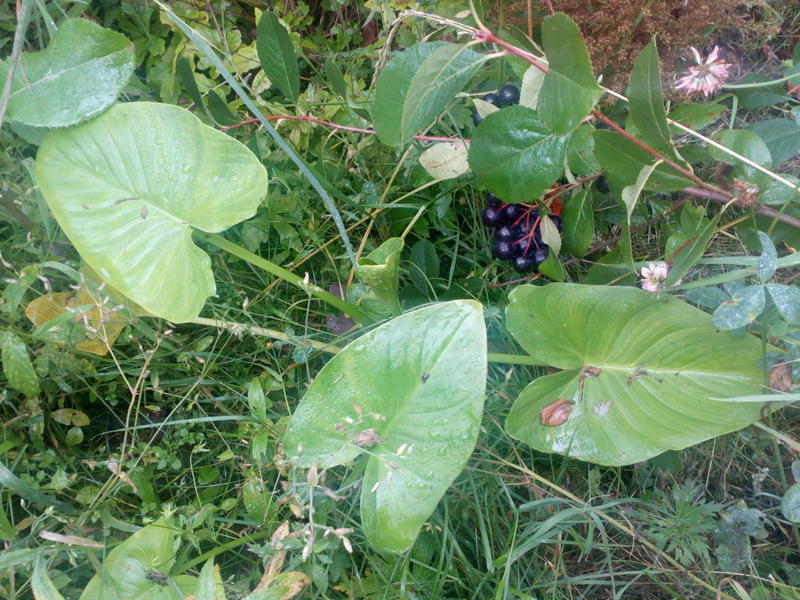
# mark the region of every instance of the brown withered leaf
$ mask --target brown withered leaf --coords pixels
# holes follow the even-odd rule
[[[791,366],[787,363],[779,363],[771,368],[769,378],[769,387],[773,390],[783,392],[787,392],[791,389],[792,383],[792,377]]]
[[[553,427],[561,425],[569,418],[571,411],[571,402],[564,398],[558,398],[557,400],[543,407],[540,411],[540,421],[543,426]]]

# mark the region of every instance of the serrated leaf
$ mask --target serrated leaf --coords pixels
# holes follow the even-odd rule
[[[73,128],[50,131],[39,149],[36,164],[36,180],[57,221],[81,255],[100,277],[151,313],[177,323],[196,319],[207,297],[215,292],[209,257],[191,241],[192,228],[217,233],[253,215],[267,191],[266,169],[247,148],[226,134],[207,127],[186,109],[164,104],[134,102],[115,105],[102,116]]]
[[[28,396],[36,396],[39,392],[39,380],[29,356],[25,343],[16,335],[7,331],[0,334],[0,356],[2,360],[3,372],[10,386]]]
[[[609,185],[618,196],[624,187],[633,184],[643,168],[652,164],[654,160],[652,156],[616,132],[600,130],[596,130],[593,134],[595,142],[595,153],[605,172]],[[676,191],[694,185],[692,181],[676,173],[666,165],[662,163],[653,173],[645,185],[645,190],[659,192]]]
[[[630,118],[642,140],[663,154],[674,160],[678,159],[670,138],[670,132],[667,124],[661,87],[661,76],[655,40],[654,38],[637,56],[631,76],[628,92],[629,101],[628,105]]]
[[[63,127],[70,126],[100,114],[114,102],[133,72],[134,58],[131,44],[124,35],[105,29],[86,19],[72,19],[62,22],[46,49],[36,53],[23,53],[15,71],[6,114],[8,119],[36,127]],[[0,60],[0,81],[6,82],[9,66],[8,62]]]
[[[790,323],[795,323],[800,322],[800,289],[793,286],[778,284],[767,284],[766,287],[778,311],[785,320]]]
[[[281,91],[288,98],[296,102],[298,98],[300,89],[299,70],[293,46],[287,30],[280,22],[277,16],[270,11],[264,11],[258,23],[256,45],[258,56],[263,70],[267,76]]]
[[[566,14],[558,13],[545,18],[542,24],[542,40],[544,52],[548,61],[548,70],[538,96],[538,109],[543,123],[555,133],[568,133],[575,129],[594,106],[603,93],[594,78],[588,52],[577,25]]]
[[[463,88],[484,60],[483,56],[461,45],[441,43],[419,43],[405,50],[392,59],[381,71],[376,86],[373,114],[378,137],[387,145],[402,147],[421,131],[429,126]]]
[[[378,247],[359,261],[359,276],[369,289],[368,298],[382,304],[387,312],[393,315],[399,315],[401,311],[398,297],[399,281],[399,266],[401,254],[404,247],[404,242],[402,238],[389,238]]]
[[[762,313],[766,299],[763,285],[751,285],[743,288],[732,296],[730,300],[723,302],[714,312],[712,316],[712,324],[722,330],[731,330],[746,326]]]
[[[368,450],[361,496],[362,525],[371,544],[380,551],[401,552],[410,547],[425,522],[472,452],[480,425],[486,381],[486,336],[480,303],[458,299],[413,310],[378,327],[345,347],[319,372],[288,424],[283,449],[295,466],[328,468],[350,462]]]
[[[762,248],[762,252],[758,259],[756,270],[758,276],[762,283],[766,283],[774,274],[777,268],[777,251],[771,239],[766,233],[759,231],[758,235]]]
[[[452,179],[470,171],[468,160],[469,142],[441,142],[433,145],[424,151],[420,156],[419,161],[431,177],[438,179]]]
[[[761,403],[728,405],[715,402],[709,398],[761,392],[762,374],[758,364],[761,353],[761,341],[751,336],[737,337],[714,330],[708,315],[673,297],[657,297],[635,288],[561,284],[542,286],[523,285],[512,291],[506,314],[507,327],[516,340],[538,362],[564,371],[536,379],[520,395],[506,420],[506,432],[539,450],[565,454],[586,461],[610,465],[625,465],[645,460],[670,449],[677,450],[746,426],[758,419]],[[540,411],[560,398],[567,400],[570,413],[564,422],[555,426],[542,424]]]
[[[520,91],[520,99],[519,104],[533,110],[537,110],[539,96],[545,77],[545,73],[537,67],[531,66],[525,72],[522,79]]]
[[[582,258],[590,247],[595,229],[591,188],[587,187],[570,198],[565,204],[562,215],[563,223],[563,238],[565,247],[570,254],[577,258]]]
[[[536,112],[526,107],[513,106],[487,116],[477,128],[470,145],[469,162],[472,169],[480,180],[497,196],[511,203],[529,202],[541,195],[559,178],[562,173],[568,135],[554,135],[541,123]]]

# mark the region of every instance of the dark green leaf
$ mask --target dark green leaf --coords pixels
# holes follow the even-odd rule
[[[717,142],[761,166],[768,167],[772,166],[772,157],[766,144],[755,132],[747,130],[726,130],[715,137]],[[710,146],[709,151],[713,158],[722,162],[736,165],[748,177],[759,173],[758,171],[748,166],[729,154]]]
[[[410,258],[409,275],[413,284],[422,295],[427,296],[432,292],[430,280],[439,277],[440,271],[440,263],[436,247],[428,239],[421,239],[413,245],[410,251]]]
[[[66,127],[98,115],[114,102],[133,72],[134,58],[131,45],[124,35],[103,28],[91,21],[81,18],[63,21],[47,49],[37,53],[23,53],[14,75],[6,115],[8,119],[36,127]],[[0,81],[5,82],[9,67],[8,63],[0,60]]]
[[[36,396],[39,392],[39,381],[28,354],[26,345],[18,336],[7,331],[0,334],[0,357],[2,358],[3,372],[10,386],[28,396]]]
[[[626,139],[619,133],[610,131],[598,130],[593,133],[595,141],[595,152],[600,163],[606,171],[606,176],[612,190],[619,196],[625,187],[634,183],[643,168],[654,163],[655,159],[648,153]],[[660,164],[646,182],[644,190],[659,192],[675,191],[694,185],[692,181],[683,177],[664,164]]]
[[[346,98],[347,94],[347,84],[342,72],[332,57],[328,57],[325,62],[325,71],[328,82],[334,92],[342,98]]]
[[[665,285],[670,286],[678,282],[696,263],[702,256],[711,239],[716,232],[716,228],[720,215],[716,213],[711,219],[702,219],[702,223],[695,231],[679,234],[674,234],[669,238],[666,246],[665,255],[671,266]]]
[[[210,90],[206,97],[209,113],[216,123],[221,126],[229,126],[238,123],[237,117],[231,112],[226,103],[214,90]]]
[[[776,118],[757,122],[751,125],[749,129],[757,134],[766,144],[771,155],[773,167],[778,167],[791,158],[800,150],[800,125],[793,119]]]
[[[75,513],[76,509],[72,505],[58,500],[50,496],[39,491],[26,482],[22,480],[15,475],[0,461],[0,488],[5,488],[24,499],[30,502],[46,506],[51,506],[64,513]]]
[[[722,113],[730,109],[726,106],[718,102],[712,102],[708,103],[697,103],[677,104],[671,111],[669,115],[670,119],[687,127],[697,130],[704,128],[718,120]],[[682,134],[683,131],[673,126],[670,126],[673,134]]]
[[[655,40],[654,38],[637,56],[632,73],[628,90],[630,120],[638,131],[640,139],[673,160],[678,160],[670,138],[670,132],[667,124],[661,87],[661,76]]]
[[[758,259],[757,268],[757,274],[762,283],[766,283],[775,273],[777,266],[777,251],[771,239],[766,233],[759,231],[758,234],[762,248],[762,252]]]
[[[48,576],[46,568],[46,559],[41,553],[37,556],[31,581],[31,585],[35,600],[64,600],[62,595],[58,591]]]
[[[595,147],[593,134],[594,128],[588,124],[581,124],[572,134],[569,139],[567,146],[567,163],[572,173],[580,177],[583,177],[596,174],[601,171],[601,167],[595,154]]]
[[[753,175],[752,181],[758,185],[760,192],[758,197],[758,201],[766,205],[778,206],[790,202],[796,203],[800,198],[800,194],[795,190],[781,182],[777,181],[763,173],[758,173]],[[800,183],[800,179],[793,175],[785,173],[779,173],[780,176],[789,181],[796,186]]]
[[[754,320],[763,310],[765,306],[765,298],[764,285],[750,285],[735,293],[730,300],[726,301],[715,310],[712,316],[712,324],[719,329],[726,330],[733,330],[745,326]]]
[[[463,88],[484,60],[483,56],[461,45],[437,43],[419,43],[405,50],[392,59],[381,71],[376,86],[373,114],[378,137],[386,144],[401,147],[408,143],[414,136],[432,124],[434,120]]]
[[[800,289],[793,286],[778,284],[767,284],[766,287],[778,311],[785,320],[790,323],[796,323],[800,322]]]
[[[280,22],[277,16],[268,10],[262,13],[258,24],[256,46],[261,66],[267,76],[281,91],[288,98],[297,102],[300,87],[299,70],[294,49],[287,30]]]
[[[603,93],[595,80],[587,50],[577,25],[566,14],[558,13],[545,18],[542,24],[542,38],[543,48],[548,61],[548,71],[538,97],[538,107],[542,121],[553,133],[568,133],[575,129],[591,110]]]
[[[541,123],[536,112],[526,107],[514,106],[489,115],[478,127],[470,145],[469,158],[470,166],[480,180],[497,196],[511,202],[531,202],[546,191],[562,175],[568,135],[555,136]]]
[[[192,67],[192,64],[188,57],[183,56],[177,60],[176,69],[177,74],[182,86],[194,103],[196,110],[203,111],[204,114],[208,115],[206,107],[196,81]]]
[[[415,309],[380,326],[345,347],[317,375],[289,422],[284,442],[285,453],[296,466],[328,468],[350,462],[365,452],[367,462],[361,494],[362,522],[368,539],[380,551],[402,552],[412,544],[419,531],[472,452],[479,431],[486,381],[486,336],[480,303],[458,300]]]
[[[561,284],[541,286],[522,285],[512,291],[505,318],[509,332],[538,363],[564,370],[535,380],[520,394],[506,421],[507,433],[539,450],[565,454],[599,464],[622,465],[642,461],[670,449],[677,450],[749,425],[760,417],[760,403],[725,404],[710,399],[762,392],[762,373],[758,365],[762,342],[753,336],[736,337],[713,329],[708,315],[671,296],[659,297],[634,288]],[[544,418],[556,402],[564,421]]]
[[[688,301],[703,307],[708,308],[715,309],[723,302],[727,300],[728,296],[721,289],[714,287],[702,287],[689,290],[684,295]]]
[[[781,84],[771,84],[773,85],[751,88],[737,89],[733,91],[737,97],[742,108],[751,109],[757,109],[784,103],[789,100],[786,90]],[[773,79],[760,73],[749,73],[736,83],[741,84],[764,83]]]
[[[562,215],[563,223],[563,239],[566,250],[575,257],[582,258],[590,247],[595,229],[591,188],[587,187],[569,199],[565,204]]]

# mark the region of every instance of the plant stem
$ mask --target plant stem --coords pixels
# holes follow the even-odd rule
[[[202,232],[197,232],[198,237],[211,244],[234,255],[251,264],[276,276],[285,281],[302,289],[312,296],[325,302],[345,313],[361,324],[369,324],[373,321],[368,315],[352,304],[343,300],[287,270],[229,241],[220,235]]]
[[[196,324],[220,328],[233,332],[246,332],[253,335],[267,337],[288,342],[292,342],[301,341],[310,345],[313,349],[330,353],[337,353],[341,351],[341,347],[314,340],[298,338],[297,336],[290,336],[280,331],[240,323],[199,317],[191,321]]]
[[[32,4],[32,0],[22,0],[17,15],[17,21],[11,56],[8,58],[8,70],[6,80],[0,98],[0,128],[3,122],[5,113],[9,102],[16,68],[19,61],[24,41],[26,28],[28,23],[28,17]]]
[[[746,89],[764,87],[790,80],[791,79],[800,77],[800,73],[793,73],[795,74],[788,75],[778,79],[762,82],[758,82],[743,84],[737,84],[723,85],[723,89]]]

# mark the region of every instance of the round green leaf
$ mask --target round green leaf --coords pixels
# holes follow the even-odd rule
[[[788,488],[781,501],[781,511],[788,520],[794,523],[800,523],[800,483],[795,483]]]
[[[114,102],[133,72],[134,58],[131,45],[124,35],[105,29],[87,19],[71,19],[63,22],[53,36],[50,45],[43,51],[36,53],[23,53],[15,72],[6,115],[10,120],[36,127],[63,127],[73,125],[98,114],[106,109]],[[0,60],[0,81],[5,82],[10,64]]]
[[[731,330],[743,327],[750,323],[764,310],[766,299],[763,285],[750,285],[737,292],[728,300],[722,303],[714,312],[712,316],[712,324],[716,327],[723,330]]]
[[[306,467],[316,464],[325,468],[347,463],[366,451],[369,456],[360,499],[362,520],[369,541],[380,551],[401,552],[408,548],[450,484],[460,472],[473,449],[478,434],[484,398],[486,374],[486,338],[481,305],[475,301],[458,300],[425,307],[399,316],[349,344],[320,371],[290,421],[284,441],[285,453],[295,465]]]
[[[497,196],[508,202],[524,202],[531,201],[538,197],[560,177],[563,171],[568,135],[554,135],[541,122],[536,112],[524,106],[514,106],[491,114],[485,118],[477,128],[469,149],[469,162],[472,169],[483,183]]]
[[[767,284],[766,287],[778,311],[785,320],[790,323],[795,323],[800,322],[800,288],[788,285],[778,284]]]
[[[117,104],[98,118],[70,129],[49,131],[39,149],[36,164],[36,176],[40,189],[58,222],[88,265],[113,287],[156,316],[178,323],[196,319],[207,297],[216,292],[209,257],[191,241],[192,227],[208,232],[219,232],[253,215],[267,191],[266,170],[245,146],[223,133],[202,124],[191,112],[176,106],[152,103]]]
[[[657,297],[635,288],[560,284],[541,286],[521,286],[513,291],[507,313],[507,328],[526,351],[538,361],[565,371],[538,379],[525,388],[513,406],[505,425],[509,434],[539,450],[567,454],[593,463],[621,465],[642,461],[671,449],[677,450],[748,425],[759,418],[760,403],[725,404],[711,399],[761,392],[762,375],[757,363],[761,352],[760,341],[751,336],[737,337],[713,329],[708,315],[673,297]],[[564,421],[548,419],[542,409],[561,406],[561,415],[569,413]]]

